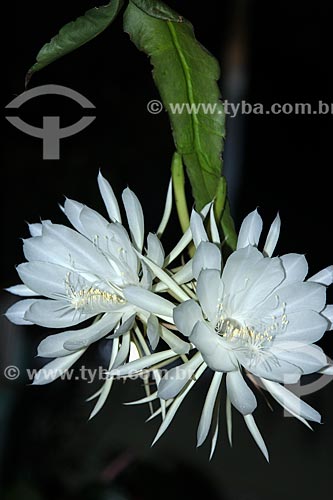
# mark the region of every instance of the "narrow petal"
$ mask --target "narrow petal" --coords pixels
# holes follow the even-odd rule
[[[131,334],[132,333],[128,332],[122,336],[121,341],[121,345],[117,353],[117,355],[114,362],[112,366],[114,368],[116,368],[121,365],[125,362],[129,355],[130,349]]]
[[[159,226],[156,232],[158,237],[160,238],[164,232],[170,217],[172,208],[172,195],[173,191],[172,186],[172,179],[170,179],[166,198],[165,206],[162,218]]]
[[[333,282],[333,265],[332,265],[328,267],[319,272],[307,280],[314,282],[319,283],[326,286],[330,286]]]
[[[25,285],[19,284],[20,285],[16,285],[6,288],[5,290],[15,295],[29,297],[37,296],[36,292],[30,289]]]
[[[140,252],[142,251],[144,239],[144,218],[142,208],[140,203],[136,195],[127,187],[122,193],[122,197],[132,238],[133,243],[136,249]]]
[[[247,415],[244,415],[244,419],[247,426],[256,443],[268,462],[269,462],[269,456],[267,448],[259,430],[251,413]]]
[[[201,242],[198,247],[196,251],[193,259],[192,268],[193,275],[197,280],[201,271],[205,269],[214,269],[221,270],[222,259],[220,251],[216,245],[212,243],[208,242]]]
[[[151,347],[153,351],[155,350],[159,342],[161,330],[159,322],[156,316],[152,314],[150,314],[147,324],[147,336]]]
[[[63,210],[68,219],[74,228],[84,235],[87,236],[87,235],[81,221],[80,220],[80,214],[84,206],[82,203],[77,202],[77,201],[66,198]]]
[[[115,369],[110,371],[109,374],[111,376],[118,377],[122,377],[134,374],[161,362],[169,359],[176,356],[173,350],[164,351],[145,356],[130,362]]]
[[[202,321],[203,318],[200,306],[192,299],[178,305],[173,311],[173,317],[175,324],[180,332],[184,335],[188,337],[190,336],[195,325],[198,321]]]
[[[158,396],[163,399],[166,400],[176,397],[188,382],[198,368],[203,362],[203,360],[199,352],[191,360],[181,365],[175,367],[167,371],[166,373],[162,378],[158,386]]]
[[[26,299],[17,302],[14,304],[6,311],[5,316],[13,323],[17,325],[30,325],[34,323],[25,319],[25,315],[30,306],[35,303],[36,299]]]
[[[193,240],[195,246],[198,247],[201,242],[203,242],[208,241],[208,237],[205,228],[204,228],[202,216],[194,210],[193,209],[191,214],[190,221],[190,226],[192,234]]]
[[[148,312],[161,316],[165,317],[172,318],[173,314],[173,310],[175,306],[169,301],[153,293],[140,287],[133,286],[129,286],[124,288],[123,292],[126,299],[129,303],[135,305],[140,308]]]
[[[320,423],[321,417],[319,413],[306,403],[303,401],[290,391],[278,383],[269,381],[262,378],[261,380],[265,387],[279,404],[283,407],[288,411],[298,417],[301,417],[307,420],[314,421]]]
[[[257,406],[256,399],[252,391],[246,383],[239,369],[234,371],[227,373],[226,384],[227,390],[230,400],[233,405],[238,411],[244,415],[252,414]]]
[[[100,191],[102,197],[107,211],[111,221],[115,221],[121,223],[121,217],[118,203],[115,195],[109,183],[103,176],[99,171],[98,178],[98,183]]]
[[[187,354],[191,348],[191,344],[179,338],[179,337],[169,330],[161,325],[161,337],[172,350],[177,354],[182,354],[180,355]]]
[[[64,375],[67,371],[84,353],[85,349],[81,350],[63,357],[57,358],[48,363],[41,369],[37,373],[34,378],[33,385],[44,385],[52,382],[58,378]]]
[[[218,229],[214,212],[214,205],[212,205],[210,211],[210,226],[211,238],[212,242],[218,245],[220,245],[220,237]]]
[[[176,413],[186,396],[203,373],[207,367],[204,362],[198,369],[193,379],[189,381],[188,385],[186,387],[176,398],[171,405],[156,435],[152,445],[154,445],[167,429],[171,423]]]
[[[201,446],[206,439],[212,422],[213,412],[216,400],[221,383],[223,375],[223,373],[215,372],[206,397],[201,416],[197,432],[197,447]]]
[[[163,247],[157,235],[152,233],[149,233],[147,239],[147,246],[148,244],[147,253],[147,257],[157,265],[162,268],[164,263],[165,255]]]
[[[271,257],[275,249],[280,233],[281,224],[281,220],[279,215],[278,213],[270,228],[264,247],[264,253],[269,257]]]
[[[263,223],[261,218],[256,209],[244,219],[239,232],[237,245],[237,249],[244,248],[249,245],[254,246],[258,246],[260,236],[262,231]]]

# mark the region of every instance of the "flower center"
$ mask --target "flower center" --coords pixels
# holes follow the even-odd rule
[[[75,287],[71,281],[70,277],[70,273],[68,273],[65,282],[67,295],[70,300],[73,307],[77,310],[84,309],[85,311],[97,308],[104,308],[116,304],[124,304],[125,300],[121,296],[116,293],[112,293],[93,286],[87,287]]]

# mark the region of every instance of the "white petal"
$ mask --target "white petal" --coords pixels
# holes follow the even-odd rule
[[[110,371],[109,374],[110,376],[119,377],[130,375],[151,367],[161,362],[169,359],[176,356],[173,350],[164,351],[145,356],[130,362],[115,369]]]
[[[129,286],[124,288],[123,292],[126,299],[129,303],[134,305],[148,312],[161,316],[168,317],[172,318],[174,306],[171,302],[151,292],[140,287],[133,286]]]
[[[160,336],[160,332],[161,330],[159,322],[156,316],[152,314],[151,314],[148,319],[147,326],[147,336],[150,344],[153,351],[155,350],[159,342]]]
[[[132,314],[129,315],[131,316],[124,315],[122,319],[122,324],[116,329],[115,333],[110,336],[109,338],[117,338],[125,334],[131,330],[133,328],[136,316],[136,313]]]
[[[80,323],[93,316],[93,314],[87,314],[76,310],[69,306],[67,301],[55,300],[51,300],[35,299],[25,314],[24,319],[41,326],[53,328],[60,328],[72,326]]]
[[[333,267],[332,265],[328,267],[319,272],[307,280],[310,281],[315,282],[327,286],[331,285],[333,282]]]
[[[130,348],[131,333],[127,331],[122,337],[121,341],[121,345],[118,352],[112,367],[116,368],[124,363],[128,357],[129,356]]]
[[[220,245],[220,237],[219,232],[217,226],[216,220],[214,212],[214,205],[212,205],[210,211],[210,226],[211,238],[212,242],[218,245]]]
[[[200,304],[209,321],[213,321],[215,319],[217,312],[217,306],[221,298],[223,287],[222,281],[221,280],[220,271],[212,269],[205,269],[200,272],[198,279],[196,292],[200,302]]]
[[[32,224],[28,224],[29,231],[32,237],[42,236],[42,224],[40,223],[34,223]],[[48,222],[50,222],[49,220]]]
[[[98,183],[100,191],[102,197],[107,211],[111,221],[116,221],[121,223],[121,217],[118,203],[115,195],[109,183],[103,176],[99,171],[98,178]]]
[[[325,286],[311,282],[305,282],[301,283],[298,283],[277,289],[275,293],[279,298],[281,304],[286,303],[286,313],[300,311],[307,309],[310,309],[314,311],[320,312],[324,309],[326,301],[326,290]]]
[[[198,247],[193,258],[192,269],[193,275],[197,280],[200,273],[203,269],[214,269],[221,270],[222,259],[220,251],[216,245],[212,243],[208,242],[201,242]]]
[[[173,311],[173,317],[175,324],[180,332],[187,337],[191,335],[193,329],[196,323],[203,320],[203,318],[200,306],[192,299],[178,305]]]
[[[163,421],[157,433],[152,445],[154,445],[158,439],[159,439],[169,426],[173,419],[182,402],[185,398],[188,393],[196,382],[200,377],[207,367],[204,362],[198,369],[193,379],[189,382],[187,386],[175,399],[171,405],[166,415],[166,417]]]
[[[274,349],[270,349],[267,353],[263,352],[261,357],[256,357],[252,358],[248,353],[245,354],[241,352],[236,354],[240,364],[250,372],[258,377],[262,377],[277,382],[281,382],[291,384],[297,383],[303,373],[300,367],[299,367],[294,364],[277,357],[274,353],[275,353]],[[280,350],[276,353],[279,354]]]
[[[147,239],[147,246],[148,244],[147,253],[147,257],[157,265],[160,267],[163,267],[164,259],[165,259],[165,255],[163,247],[159,239],[156,234],[150,233],[149,232]]]
[[[55,298],[60,296],[66,298],[66,277],[70,271],[68,268],[44,262],[33,261],[21,264],[17,267],[17,271],[21,279],[28,287],[39,295],[42,295],[51,298]]]
[[[199,352],[191,360],[181,365],[175,367],[167,371],[166,373],[162,378],[158,386],[158,397],[159,397],[165,400],[173,398],[177,396],[193,375],[198,368],[203,362],[203,360]]]
[[[105,242],[106,237],[108,228],[110,225],[106,219],[96,211],[86,206],[84,206],[80,212],[79,219],[84,229],[84,234],[86,234],[90,240],[94,242],[97,247],[102,250],[106,247]]]
[[[25,319],[25,315],[27,311],[30,307],[37,299],[24,299],[26,300],[21,300],[12,305],[6,312],[5,315],[12,323],[19,325],[30,325],[34,323]]]
[[[215,372],[206,397],[201,416],[197,432],[197,447],[201,446],[206,439],[211,425],[214,407],[223,376],[223,373]]]
[[[258,246],[260,236],[262,231],[263,223],[261,218],[256,209],[244,219],[239,232],[237,245],[237,249],[244,248],[249,245],[254,246]]]
[[[68,219],[75,229],[76,229],[82,234],[86,236],[87,236],[86,232],[80,220],[80,214],[84,206],[82,203],[77,202],[77,201],[66,198],[64,205],[64,212]]]
[[[267,448],[258,428],[252,415],[248,414],[249,415],[244,415],[244,419],[247,426],[256,443],[268,462],[269,462],[269,457]]]
[[[278,403],[297,417],[301,417],[307,420],[314,421],[319,423],[321,421],[321,417],[319,413],[306,403],[303,401],[290,391],[281,385],[275,382],[268,381],[262,378],[261,380],[265,387],[271,394]]]
[[[27,287],[26,285],[18,284],[20,285],[16,285],[6,288],[5,290],[15,295],[29,297],[37,296],[36,292],[35,292]]]
[[[318,313],[311,310],[304,310],[304,311],[288,314],[287,317],[288,324],[285,330],[278,334],[274,340],[273,344],[287,349],[290,342],[290,349],[300,344],[310,344],[316,342],[321,339],[321,338],[327,329],[327,321]]]
[[[204,228],[202,216],[194,210],[193,209],[191,214],[190,221],[190,226],[192,234],[193,240],[195,246],[198,247],[201,242],[203,242],[208,241],[208,237],[205,228]]]
[[[223,372],[228,372],[237,369],[237,361],[232,351],[227,344],[217,333],[212,331],[203,321],[198,321],[195,326],[190,336],[190,340],[202,354],[204,360],[212,370]]]
[[[327,360],[326,356],[320,347],[316,345],[305,345],[296,349],[290,350],[284,350],[277,347],[271,350],[272,354],[276,355],[279,361],[279,362],[284,361],[289,363],[295,366],[299,367],[304,375],[318,372],[322,369],[327,365]],[[285,381],[287,384],[290,383],[288,379],[288,375],[286,375]]]
[[[133,243],[136,249],[140,252],[142,251],[144,239],[144,218],[141,205],[136,195],[127,187],[122,193],[122,197],[125,209]]]
[[[163,234],[169,220],[171,214],[172,206],[172,195],[173,191],[172,186],[172,179],[170,179],[168,187],[167,195],[166,199],[165,206],[161,222],[156,232],[159,238]]]
[[[271,257],[274,251],[279,237],[281,224],[281,220],[279,215],[278,213],[270,228],[264,247],[264,252],[267,256]]]
[[[238,411],[244,415],[250,414],[254,411],[257,406],[256,399],[252,391],[246,383],[239,369],[238,370],[227,373],[226,384],[227,390],[230,400],[232,404]]]
[[[161,324],[161,337],[172,350],[177,354],[186,354],[189,352],[191,345],[190,343],[184,341],[172,332],[163,326]]]
[[[333,330],[333,305],[327,305],[323,311],[321,315],[329,321],[328,330]]]
[[[45,357],[58,357],[70,354],[70,350],[77,350],[92,343],[108,334],[117,323],[119,320],[120,315],[109,314],[105,314],[102,318],[86,328],[75,330],[70,330],[55,334],[50,335],[41,341],[38,347],[38,356]],[[73,348],[73,344],[78,343],[78,345]],[[66,343],[66,349],[64,346]]]
[[[263,255],[255,248],[251,246],[248,246],[232,253],[227,260],[222,273],[222,280],[224,284],[224,294],[232,297],[237,295],[240,291],[244,291],[247,281],[247,277],[251,269],[260,261],[264,259]]]
[[[47,364],[41,369],[37,373],[34,378],[33,385],[44,385],[52,382],[58,378],[65,374],[70,367],[85,353],[85,349],[74,353],[63,357],[57,358]]]
[[[306,259],[304,255],[293,253],[289,253],[291,254],[286,254],[281,257],[281,259],[286,275],[283,285],[284,286],[294,283],[304,281],[304,280],[308,273],[308,264]]]

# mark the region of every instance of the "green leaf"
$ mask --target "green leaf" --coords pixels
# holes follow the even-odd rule
[[[158,2],[159,11],[163,10],[164,16],[170,15],[173,21],[166,20],[151,14],[155,1],[130,1],[124,16],[124,28],[138,48],[148,54],[154,67],[153,76],[170,119],[177,151],[181,155],[189,177],[198,210],[214,198],[221,177],[222,163],[221,159],[224,134],[224,112],[217,83],[219,76],[219,67],[217,61],[196,40],[191,24],[177,15],[161,2]],[[177,103],[192,106],[192,110],[197,106],[198,112],[173,113],[171,107]],[[209,112],[204,112],[203,106],[211,107]]]
[[[147,14],[153,17],[167,21],[184,22],[183,18],[170,8],[162,2],[158,0],[153,1],[151,0],[132,0],[132,3],[136,5],[140,9]]]
[[[62,27],[57,35],[52,38],[50,42],[44,45],[37,55],[36,62],[29,70],[26,77],[26,84],[28,83],[32,75],[56,60],[73,51],[93,39],[106,29],[115,18],[123,5],[123,0],[112,0],[106,5],[100,7],[96,7],[89,10],[82,16]]]

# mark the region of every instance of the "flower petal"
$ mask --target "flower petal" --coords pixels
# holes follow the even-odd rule
[[[125,297],[128,302],[148,312],[161,316],[165,317],[172,318],[173,314],[174,304],[150,291],[144,289],[140,287],[132,286],[126,286],[123,291]]]
[[[35,303],[36,299],[24,299],[26,300],[21,300],[15,303],[6,311],[5,316],[13,323],[17,325],[30,325],[34,323],[25,319],[25,315],[30,306]]]
[[[165,256],[164,250],[159,238],[158,238],[156,234],[150,233],[149,232],[147,239],[147,257],[157,265],[160,267],[163,267]]]
[[[234,354],[227,344],[218,334],[214,332],[202,321],[198,321],[195,326],[189,338],[191,342],[195,345],[202,355],[204,360],[212,370],[223,372],[228,372],[237,369],[237,362]]]
[[[278,213],[270,228],[264,247],[264,252],[267,256],[271,257],[275,249],[280,233],[281,224],[281,220],[279,215]]]
[[[316,274],[307,280],[309,281],[319,283],[326,286],[330,286],[333,282],[333,266],[331,265]]]
[[[269,456],[267,448],[259,430],[252,415],[248,414],[249,415],[244,415],[244,419],[247,426],[256,443],[268,462],[269,462]]]
[[[293,283],[299,282],[303,282],[308,273],[308,264],[306,259],[304,255],[293,253],[289,253],[291,254],[286,254],[281,257],[281,259],[286,275],[285,279],[282,286],[286,286]]]
[[[277,402],[288,411],[289,411],[297,417],[301,417],[307,420],[314,421],[320,423],[321,417],[319,413],[306,403],[303,401],[290,391],[278,383],[269,381],[262,378],[261,380],[265,387],[270,393]]]
[[[328,320],[329,324],[327,329],[329,330],[333,330],[333,305],[327,305],[321,314]]]
[[[48,363],[41,369],[37,373],[34,378],[33,385],[44,385],[52,382],[58,378],[65,374],[70,367],[85,353],[85,349],[81,350],[63,357],[57,358]]]
[[[217,307],[222,295],[223,288],[223,284],[221,280],[220,271],[212,269],[203,269],[200,273],[197,284],[197,290],[196,290],[201,306],[209,321],[213,321],[216,317],[217,311]]]
[[[158,386],[158,397],[159,397],[165,400],[173,398],[177,396],[193,375],[198,368],[203,362],[203,360],[199,352],[191,360],[181,365],[175,367],[167,371],[165,375],[162,378]]]
[[[254,246],[258,246],[260,236],[262,231],[263,223],[261,218],[257,210],[254,210],[244,219],[239,232],[237,244],[237,250],[243,248],[247,247],[249,245]]]
[[[170,217],[172,208],[172,200],[173,194],[172,179],[170,179],[168,187],[166,199],[165,206],[162,218],[159,226],[156,232],[158,237],[160,238],[164,232]]]
[[[197,279],[201,271],[205,269],[214,269],[221,270],[222,259],[220,251],[216,245],[212,243],[208,242],[201,242],[198,247],[193,258],[192,267],[193,276]]]
[[[257,406],[256,399],[252,391],[246,383],[239,369],[228,373],[227,372],[226,384],[227,390],[230,400],[232,404],[238,411],[244,415],[250,414],[254,411]]]
[[[197,447],[201,446],[206,439],[211,425],[215,403],[221,383],[223,375],[224,374],[220,372],[216,372],[213,376],[205,401],[197,431]]]
[[[66,277],[70,271],[69,269],[61,266],[44,262],[33,261],[21,264],[17,267],[17,271],[21,279],[28,287],[39,295],[42,295],[49,298],[66,297]]]
[[[192,299],[182,303],[176,307],[173,311],[173,317],[175,324],[180,332],[184,335],[188,337],[190,336],[195,325],[198,321],[202,321],[203,318],[200,306]]]
[[[144,239],[144,218],[142,208],[140,203],[136,195],[128,187],[122,192],[122,197],[132,238],[133,243],[135,248],[140,252],[142,251]]]
[[[159,342],[160,337],[161,329],[159,322],[156,316],[152,314],[150,314],[150,315],[147,322],[147,336],[151,347],[153,351],[155,350]]]
[[[24,319],[41,326],[53,328],[60,328],[72,326],[80,323],[92,317],[94,314],[88,314],[81,311],[77,311],[68,305],[68,301],[56,300],[35,299],[24,315]]]
[[[18,284],[4,289],[10,293],[15,294],[13,295],[24,296],[29,297],[38,296],[38,294],[32,290],[27,287],[27,286],[22,284]]]
[[[197,212],[193,209],[191,214],[190,221],[190,226],[195,247],[198,247],[201,242],[205,242],[208,241],[208,237],[205,228],[204,228],[202,216]]]
[[[98,178],[98,183],[100,191],[102,197],[107,211],[111,221],[116,221],[121,223],[121,217],[118,203],[115,195],[109,183],[103,176],[99,171]]]
[[[319,341],[327,329],[327,321],[317,312],[310,310],[305,310],[293,313],[287,315],[287,319],[288,323],[285,330],[278,334],[273,341],[273,345],[287,349],[289,344],[291,349],[299,345],[310,344]]]

